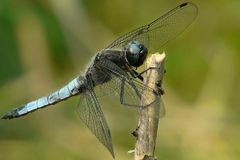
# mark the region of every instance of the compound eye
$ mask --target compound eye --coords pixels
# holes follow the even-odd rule
[[[129,64],[133,66],[138,62],[140,55],[140,50],[141,52],[140,47],[138,44],[133,43],[131,44],[130,44],[126,51],[126,57]]]
[[[140,48],[139,45],[135,44],[131,44],[129,47],[129,52],[132,54],[138,54],[140,52]]]
[[[140,44],[140,43],[136,41],[133,41],[129,43],[125,51],[126,55],[125,54],[127,62],[132,66],[137,67],[141,66],[145,60],[148,52],[147,48],[142,44]]]

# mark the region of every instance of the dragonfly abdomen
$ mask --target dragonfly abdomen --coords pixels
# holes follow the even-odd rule
[[[83,92],[85,87],[82,77],[77,77],[71,81],[66,85],[60,89],[52,93],[47,96],[42,97],[38,99],[28,103],[18,108],[16,108],[12,110],[3,116],[2,119],[10,119],[19,117],[25,115],[38,109],[40,109],[59,102],[68,98],[76,95]]]

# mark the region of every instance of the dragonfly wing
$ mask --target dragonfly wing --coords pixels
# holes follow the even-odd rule
[[[99,70],[102,76],[106,78],[111,80],[106,82],[102,84],[100,84],[94,87],[94,90],[97,96],[101,95],[100,98],[103,96],[107,96],[109,95],[116,98],[120,101],[120,103],[127,106],[136,107],[144,107],[152,105],[158,105],[160,108],[160,117],[163,117],[165,114],[165,108],[161,98],[159,94],[151,88],[136,80],[131,78],[128,74],[111,61],[107,60],[104,60],[95,65],[100,68]],[[151,94],[153,98],[151,99],[146,99],[148,98],[141,95],[147,95],[145,94],[149,95]]]
[[[106,48],[114,48],[123,49],[129,42],[133,41],[137,41],[145,45],[148,49],[149,53],[153,53],[158,49],[168,42],[176,37],[181,33],[193,22],[197,15],[197,8],[195,4],[187,2],[182,4],[171,10],[162,16],[150,23],[134,30],[122,36],[117,39]]]
[[[89,90],[79,96],[81,97],[80,98],[78,106],[78,113],[81,119],[91,131],[105,147],[109,150],[113,157],[114,157],[114,152],[112,144],[111,134],[107,123],[103,113],[101,109],[100,105],[92,89],[87,89]]]
[[[149,105],[159,98],[159,94],[156,91],[140,82],[134,79],[133,79],[124,71],[114,63],[106,59],[102,60],[96,64],[96,67],[99,67],[99,71],[102,72],[98,75],[104,75],[102,76],[106,77],[111,80],[99,85],[95,86],[94,89],[97,94],[96,95],[105,93],[106,92],[110,91],[112,97],[114,95],[117,96],[121,103],[121,104],[129,106],[142,107],[141,101],[145,101],[145,106]],[[153,94],[154,99],[148,100],[150,99],[144,99],[143,94]]]

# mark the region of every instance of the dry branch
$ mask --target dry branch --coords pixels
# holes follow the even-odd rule
[[[155,146],[157,134],[158,125],[160,108],[160,103],[153,103],[155,104],[149,106],[145,108],[141,108],[140,113],[139,122],[137,130],[135,131],[137,135],[137,141],[135,147],[135,160],[155,160],[154,156]],[[156,53],[147,58],[147,59],[145,63],[145,69],[146,69],[150,67],[160,68],[158,69],[151,69],[147,71],[144,77],[144,84],[145,84],[150,87],[157,91],[159,91],[159,87],[161,87],[161,83],[163,78],[164,72],[164,65],[165,53],[159,54],[160,53]],[[143,95],[143,99],[151,100],[154,99],[154,94],[149,94],[149,92],[145,92],[147,93]],[[142,105],[143,104],[147,102],[142,101]]]

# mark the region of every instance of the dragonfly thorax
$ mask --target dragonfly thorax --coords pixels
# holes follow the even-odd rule
[[[146,58],[148,51],[146,47],[142,44],[140,44],[140,43],[136,41],[131,41],[133,42],[130,42],[125,50],[125,56],[127,61],[131,66],[138,67],[142,65]]]

